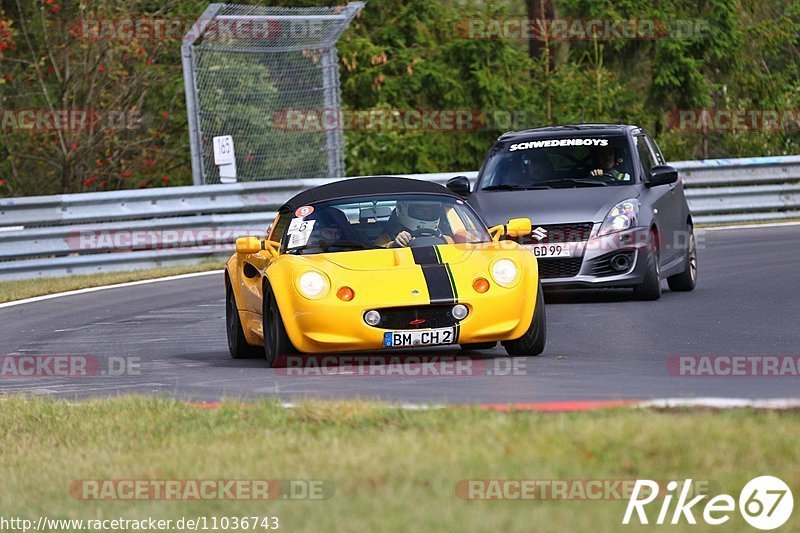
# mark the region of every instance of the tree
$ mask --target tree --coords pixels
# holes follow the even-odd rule
[[[63,6],[56,0],[14,0],[8,45],[2,50],[3,83],[0,90],[4,121],[0,144],[6,155],[5,162],[0,164],[9,192],[15,194],[45,194],[115,189],[182,181],[187,174],[188,154],[185,148],[186,126],[178,39],[126,38],[118,21],[169,16],[179,17],[190,3],[173,0],[137,10],[124,2],[92,0]]]

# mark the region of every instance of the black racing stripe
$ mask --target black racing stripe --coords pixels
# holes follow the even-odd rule
[[[411,248],[411,250],[415,263],[419,265],[434,265],[440,263],[435,248],[432,246],[427,247]]]
[[[428,247],[411,248],[411,250],[415,263],[421,266],[425,280],[429,295],[431,304],[438,304],[455,303],[455,296],[449,273],[447,270],[447,265],[442,264],[441,258],[437,250],[433,245]]]
[[[455,297],[446,266],[441,264],[423,264],[421,266],[429,294],[431,304],[438,304],[455,303]]]

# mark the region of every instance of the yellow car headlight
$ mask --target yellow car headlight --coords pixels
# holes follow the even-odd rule
[[[510,286],[517,280],[518,274],[518,269],[515,263],[509,259],[500,259],[491,266],[491,273],[492,277],[499,285],[506,286]]]
[[[326,276],[316,271],[307,271],[298,278],[297,287],[299,292],[305,297],[311,299],[317,299],[326,295],[330,288],[330,284]]]

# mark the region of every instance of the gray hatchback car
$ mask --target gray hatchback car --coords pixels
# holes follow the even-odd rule
[[[692,219],[677,170],[666,164],[660,149],[644,129],[632,125],[582,124],[556,126],[506,133],[497,139],[480,169],[474,191],[466,177],[461,176],[448,180],[447,187],[463,197],[479,212],[490,227],[516,217],[527,217],[533,221],[533,232],[518,241],[538,257],[541,283],[547,288],[632,287],[636,299],[655,300],[661,296],[661,280],[666,279],[672,291],[694,290],[697,276],[697,253]]]

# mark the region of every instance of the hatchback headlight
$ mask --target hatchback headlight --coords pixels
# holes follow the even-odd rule
[[[330,285],[326,277],[317,271],[307,271],[298,278],[297,287],[300,293],[304,296],[310,299],[315,299],[323,297],[328,292]]]
[[[508,286],[513,284],[517,278],[518,271],[517,267],[513,261],[509,259],[500,259],[493,264],[491,268],[491,274],[493,279],[499,284],[504,286]]]
[[[640,203],[636,198],[631,198],[618,203],[609,212],[601,225],[598,235],[600,236],[629,229],[635,226],[637,222],[640,207]]]

